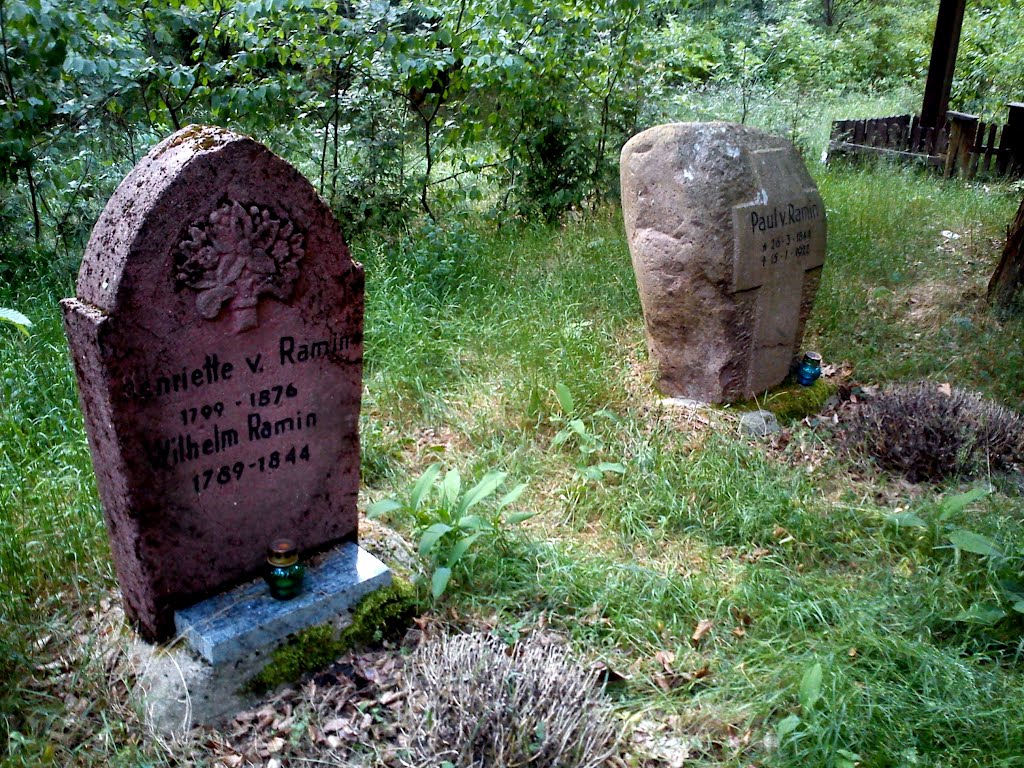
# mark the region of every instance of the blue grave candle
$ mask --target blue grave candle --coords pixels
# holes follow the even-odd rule
[[[796,379],[798,383],[803,386],[811,386],[821,376],[821,356],[818,352],[808,351],[804,355],[798,366],[796,373]]]

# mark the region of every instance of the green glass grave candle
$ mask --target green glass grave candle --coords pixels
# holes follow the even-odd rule
[[[298,549],[294,541],[286,538],[273,540],[268,549],[268,560],[269,569],[265,577],[272,597],[281,600],[286,600],[294,598],[301,592],[305,569],[298,559]]]

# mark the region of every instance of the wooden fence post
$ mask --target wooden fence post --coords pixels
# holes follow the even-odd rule
[[[927,79],[920,117],[921,124],[926,128],[940,129],[947,114],[947,109],[966,4],[966,0],[940,0]]]
[[[960,169],[967,173],[970,154],[974,144],[978,129],[980,117],[972,115],[951,111],[946,114],[950,125],[948,146],[946,150],[944,177],[949,178]]]
[[[1007,169],[1008,174],[1019,174],[1024,172],[1024,103],[1016,102],[1008,103],[1009,113],[1008,120],[1004,129],[1003,145],[1009,149],[1009,159]]]

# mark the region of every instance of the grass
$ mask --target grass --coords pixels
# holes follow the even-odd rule
[[[832,358],[855,360],[858,374],[866,379],[947,378],[968,387],[979,388],[1018,408],[1024,403],[1024,350],[1018,342],[1024,327],[1020,316],[1004,320],[989,312],[983,296],[1019,195],[1002,185],[951,183],[937,184],[932,177],[909,169],[893,168],[884,173],[868,168],[824,175],[821,186],[830,217],[829,266],[825,271],[808,338],[826,349]],[[896,183],[900,200],[892,200]]]
[[[473,220],[353,243],[368,272],[362,461],[367,499],[398,495],[433,460],[459,468],[467,485],[496,468],[530,484],[519,506],[541,514],[462,560],[438,612],[464,626],[492,625],[508,639],[543,628],[568,636],[578,652],[627,678],[613,688],[619,709],[692,744],[695,765],[843,766],[849,752],[864,766],[1021,766],[1024,720],[1021,621],[1011,616],[990,625],[957,620],[958,612],[1000,599],[1000,578],[1024,563],[1024,501],[993,491],[949,522],[989,537],[1008,555],[1000,564],[888,520],[899,511],[930,517],[956,486],[912,488],[838,453],[824,427],[794,423],[786,445],[742,439],[729,409],[698,417],[672,412],[660,405],[644,349],[643,326],[618,210],[609,207],[580,222],[501,229]],[[20,308],[36,322],[29,338],[0,327],[0,584],[0,764],[154,765],[174,762],[174,754],[108,714],[116,699],[84,624],[115,586],[56,301],[73,290],[67,274],[43,275],[0,288],[0,305]],[[833,362],[845,361],[863,385],[923,377],[974,388],[1018,408],[1022,407],[1021,319],[996,319],[983,305],[983,288],[1019,195],[1003,185],[963,184],[887,166],[813,166],[829,213],[829,256],[806,342]],[[565,384],[592,442],[553,442],[566,420],[554,391]],[[817,663],[822,667],[821,698],[808,707],[801,703],[800,682]],[[592,479],[583,471],[599,462],[621,463],[627,470]],[[82,698],[89,701],[80,728],[65,725]],[[791,714],[801,720],[781,741],[775,727]],[[691,639],[701,621],[714,622],[702,638]]]

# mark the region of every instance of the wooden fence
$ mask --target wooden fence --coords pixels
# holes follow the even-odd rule
[[[877,155],[915,162],[942,169],[945,176],[961,175],[967,177],[1016,175],[1024,171],[1024,104],[1011,103],[1008,122],[1004,125],[983,123],[977,116],[949,111],[945,123],[937,128],[921,126],[917,116],[905,115],[858,120],[840,120],[832,124],[828,157],[847,155]]]

